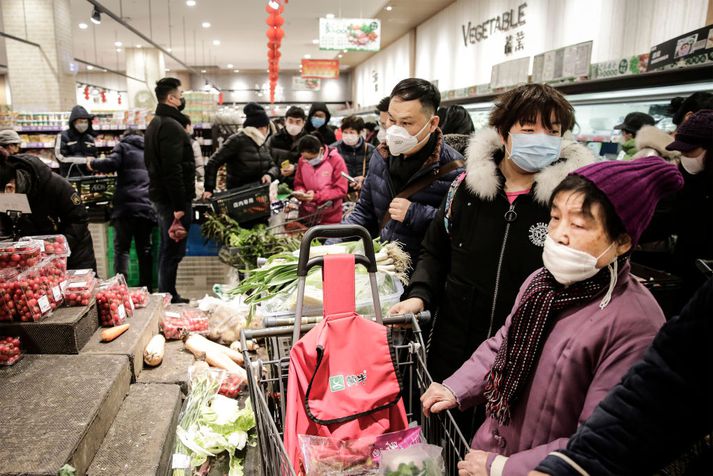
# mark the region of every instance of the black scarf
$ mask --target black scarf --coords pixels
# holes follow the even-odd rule
[[[156,115],[166,117],[170,117],[174,119],[180,123],[184,128],[189,124],[189,118],[175,108],[162,103],[158,103],[155,113]]]
[[[611,277],[609,267],[604,267],[594,277],[565,287],[557,282],[549,271],[545,267],[534,277],[526,289],[512,318],[510,327],[497,354],[493,365],[486,378],[485,396],[487,400],[486,407],[486,414],[504,425],[509,423],[512,405],[517,401],[522,390],[528,383],[545,341],[551,328],[552,318],[567,308],[582,306],[608,287]]]

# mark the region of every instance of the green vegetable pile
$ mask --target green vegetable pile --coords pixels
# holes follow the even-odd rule
[[[433,461],[427,460],[423,462],[423,467],[419,466],[414,463],[401,463],[395,471],[390,468],[386,469],[383,474],[386,476],[441,476],[442,474],[437,465]]]

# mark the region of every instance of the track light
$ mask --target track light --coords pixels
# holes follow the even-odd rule
[[[96,5],[93,9],[90,20],[95,24],[101,24],[101,13],[97,8]]]
[[[269,8],[270,8],[274,10],[278,10],[280,6],[280,5],[277,1],[273,0],[269,0],[268,3]]]

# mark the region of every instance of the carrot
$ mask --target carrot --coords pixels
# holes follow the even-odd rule
[[[239,352],[229,348],[229,347],[218,344],[198,334],[190,334],[185,341],[185,345],[188,350],[197,355],[196,351],[199,353],[206,353],[210,350],[222,353],[238,364],[243,365],[244,363],[243,355]]]
[[[101,342],[111,342],[125,332],[129,328],[129,324],[125,324],[116,326],[102,330],[101,335]]]

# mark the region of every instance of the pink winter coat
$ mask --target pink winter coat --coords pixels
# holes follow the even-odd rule
[[[315,199],[310,202],[303,202],[300,208],[300,216],[313,215],[317,210],[318,206],[330,200],[334,203],[330,206],[321,211],[321,220],[314,224],[336,224],[341,222],[342,216],[342,202],[347,193],[348,187],[347,180],[341,176],[341,172],[347,172],[346,164],[336,149],[325,146],[325,159],[314,168],[306,159],[300,157],[297,167],[294,183],[294,190],[305,192],[311,190],[315,192]]]
[[[642,355],[665,320],[663,313],[651,293],[630,274],[630,266],[628,262],[621,268],[611,301],[605,309],[598,308],[602,297],[593,300],[582,307],[567,310],[557,317],[545,342],[529,384],[513,407],[510,424],[503,426],[491,418],[487,418],[476,434],[471,444],[473,448],[489,452],[488,469],[491,476],[520,476],[535,468],[548,453],[566,447],[569,438],[588,417],[610,389],[618,383],[626,372]],[[485,379],[511,323],[512,313],[496,335],[481,344],[469,360],[443,383],[456,394],[461,409],[485,403],[484,393]],[[533,273],[521,287],[515,307],[532,279]]]

